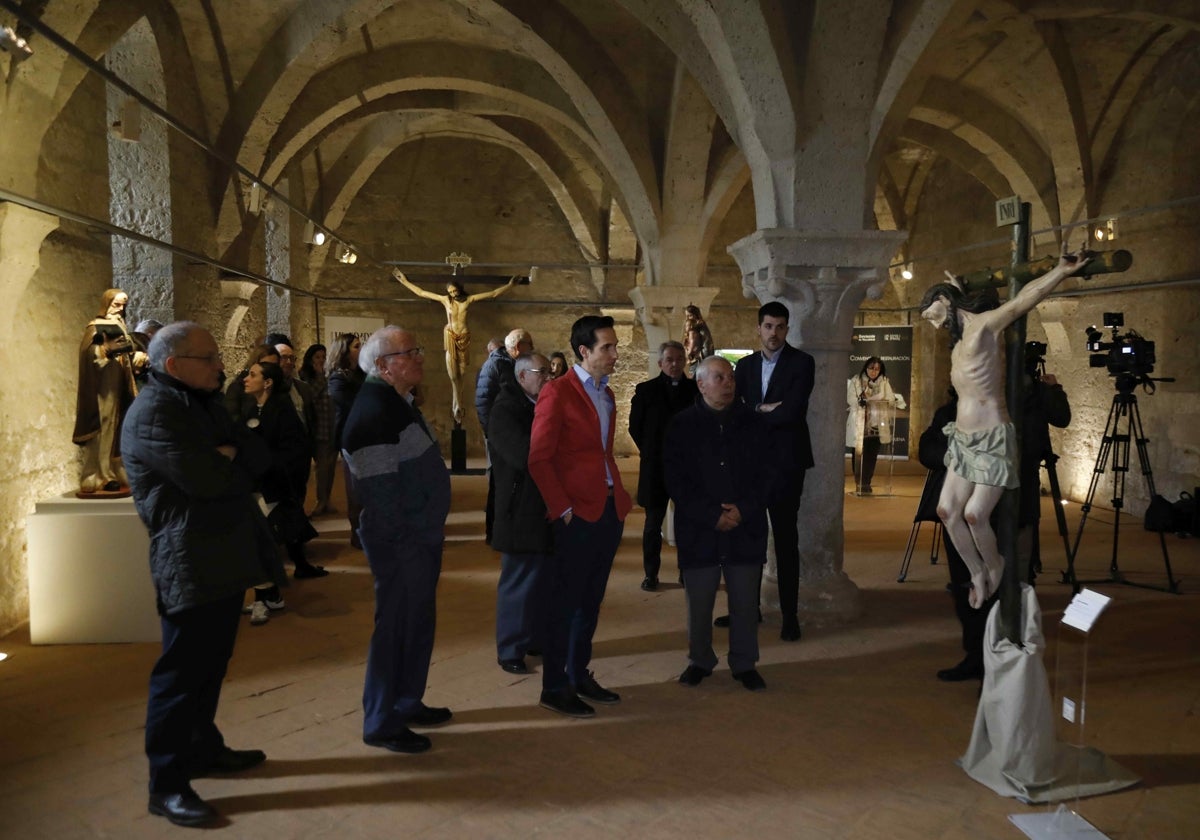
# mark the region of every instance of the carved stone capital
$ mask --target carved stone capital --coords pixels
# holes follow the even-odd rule
[[[718,287],[680,286],[637,286],[628,293],[634,303],[637,316],[642,323],[647,340],[648,359],[648,371],[651,376],[657,375],[657,360],[654,350],[667,340],[682,340],[682,332],[685,321],[685,307],[694,304],[706,314],[719,289]]]

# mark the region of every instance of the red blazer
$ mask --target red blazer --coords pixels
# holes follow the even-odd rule
[[[613,455],[613,441],[616,425],[615,411],[610,423],[605,448],[600,447],[600,421],[594,405],[574,371],[570,369],[567,374],[544,385],[537,399],[527,466],[545,502],[549,520],[557,519],[570,507],[574,514],[589,522],[601,519],[607,498],[605,462],[613,479],[613,494],[617,517],[622,522],[632,507],[631,498],[625,490]],[[609,398],[614,400],[612,390],[606,388]]]

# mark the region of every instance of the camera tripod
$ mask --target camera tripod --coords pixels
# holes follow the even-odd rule
[[[1141,379],[1131,374],[1120,374],[1115,381],[1118,393],[1114,395],[1113,400],[1085,501],[1081,507],[1082,514],[1074,545],[1068,553],[1068,566],[1062,577],[1062,582],[1070,584],[1074,592],[1078,592],[1082,583],[1117,583],[1179,594],[1179,581],[1173,577],[1164,532],[1158,532],[1167,578],[1166,587],[1133,582],[1125,578],[1118,566],[1118,554],[1121,513],[1124,505],[1125,483],[1129,467],[1130,442],[1135,444],[1139,462],[1151,499],[1156,493],[1147,447],[1148,440],[1145,436],[1136,397],[1133,390]],[[1083,581],[1076,578],[1075,563],[1083,533],[1101,477],[1105,472],[1112,457],[1114,518],[1113,523],[1112,554],[1108,578]],[[1125,434],[1120,431],[1123,418],[1125,422]]]

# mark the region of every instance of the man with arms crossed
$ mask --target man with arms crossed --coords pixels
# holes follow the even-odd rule
[[[758,312],[758,335],[762,350],[740,359],[735,371],[738,396],[762,418],[767,428],[772,458],[777,470],[768,510],[775,546],[779,597],[782,617],[781,639],[794,642],[802,637],[798,617],[799,584],[798,511],[804,484],[805,471],[814,465],[806,416],[810,396],[814,386],[815,364],[814,357],[786,343],[790,315],[785,305],[776,300],[761,306]]]
[[[532,430],[528,468],[544,500],[554,528],[554,552],[549,570],[551,602],[546,631],[540,706],[573,717],[592,717],[595,710],[580,697],[602,704],[618,703],[619,695],[600,686],[589,669],[592,642],[611,567],[632,502],[621,481],[612,450],[616,420],[614,392],[606,385],[618,358],[617,340],[612,317],[589,315],[576,320],[571,330],[571,344],[578,361],[566,375],[545,384],[539,396]]]
[[[270,467],[271,455],[259,439],[232,421],[224,408],[220,387],[224,367],[213,336],[194,322],[179,322],[160,329],[148,347],[151,377],[125,417],[120,447],[138,515],[150,530],[150,567],[162,629],[162,650],[151,674],[144,745],[150,762],[149,811],[181,826],[197,826],[215,821],[219,814],[192,790],[190,779],[216,772],[236,772],[260,764],[267,757],[260,750],[234,750],[227,747],[215,721],[221,686],[234,646],[245,590],[269,579],[287,585],[268,527],[251,497],[257,479]]]

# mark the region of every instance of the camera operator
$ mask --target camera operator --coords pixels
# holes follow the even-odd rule
[[[1030,584],[1041,569],[1038,527],[1040,516],[1040,467],[1047,459],[1056,460],[1050,440],[1049,426],[1066,429],[1071,419],[1071,410],[1066,393],[1054,375],[1045,372],[1046,344],[1032,341],[1026,343],[1025,358],[1025,384],[1022,419],[1019,476],[1020,483],[1018,531],[1018,553],[1024,568],[1028,568]]]
[[[1040,568],[1038,529],[1040,517],[1040,468],[1043,461],[1054,457],[1049,436],[1049,425],[1064,429],[1071,420],[1071,411],[1065,392],[1054,376],[1045,372],[1044,362],[1045,344],[1030,341],[1026,346],[1025,385],[1021,419],[1021,439],[1019,473],[1018,554],[1022,567],[1029,569],[1029,583],[1033,582],[1035,570]],[[943,539],[951,581],[949,587],[954,603],[956,615],[962,627],[963,660],[955,666],[937,671],[937,679],[952,682],[982,678],[984,633],[988,614],[995,599],[995,592],[979,610],[969,604],[971,573],[944,530]],[[944,463],[947,442],[943,427],[956,418],[957,396],[951,388],[951,401],[938,408],[929,427],[921,436],[919,443],[919,460],[933,472],[938,494],[946,471]]]

